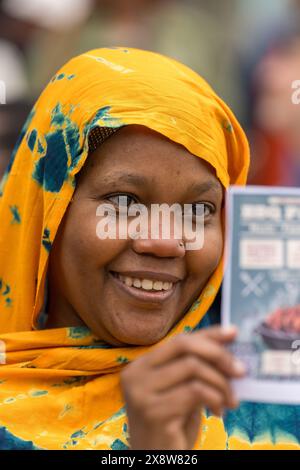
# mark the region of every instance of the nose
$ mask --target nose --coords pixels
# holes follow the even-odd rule
[[[184,243],[177,239],[150,239],[152,238],[146,239],[140,238],[133,240],[133,248],[136,253],[143,254],[151,254],[158,257],[176,257],[181,258],[185,256],[185,250]]]
[[[148,224],[143,227],[138,237],[133,236],[133,248],[136,253],[143,254],[150,254],[159,257],[172,257],[183,258],[185,255],[185,245],[182,240],[178,238],[183,234],[177,225],[178,221],[175,214],[171,213],[170,218],[164,213],[160,214],[157,221],[157,217],[152,217],[152,211],[148,216]],[[155,229],[153,233],[151,229]]]

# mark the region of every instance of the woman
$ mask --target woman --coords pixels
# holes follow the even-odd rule
[[[249,160],[247,141],[238,123],[228,108],[199,76],[183,65],[154,53],[131,49],[117,48],[90,51],[70,61],[55,75],[30,114],[2,183],[0,248],[1,262],[0,272],[1,282],[0,324],[3,364],[0,368],[0,440],[3,448],[45,449],[121,449],[128,448],[197,449],[279,447],[285,442],[284,425],[277,426],[278,409],[259,412],[255,405],[247,404],[229,414],[224,422],[220,417],[225,408],[235,408],[238,404],[229,385],[230,378],[244,375],[244,368],[227,352],[226,345],[234,339],[236,332],[208,326],[206,314],[221,284],[223,241],[223,191],[230,184],[245,184]],[[126,211],[136,202],[148,208],[156,204],[192,204],[193,210],[202,206],[205,226],[203,249],[186,251],[186,240],[177,239],[171,234],[169,238],[133,237],[99,239],[97,232],[99,203],[118,209],[125,196]],[[299,429],[289,432],[290,447],[297,447]],[[121,227],[121,219],[118,213],[113,219]],[[270,415],[274,421],[263,422]]]

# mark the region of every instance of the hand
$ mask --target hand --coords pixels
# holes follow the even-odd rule
[[[121,387],[124,395],[127,411],[131,449],[149,449],[154,450],[161,449],[186,450],[193,449],[201,424],[201,409],[206,406],[214,415],[221,416],[225,408],[236,408],[239,404],[233,393],[230,384],[230,379],[242,377],[245,373],[245,367],[227,350],[226,345],[233,341],[237,333],[236,328],[224,329],[218,326],[208,328],[189,334],[181,334],[156,347],[149,353],[139,358],[126,366],[121,373]]]

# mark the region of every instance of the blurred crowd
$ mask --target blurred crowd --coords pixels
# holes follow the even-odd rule
[[[300,0],[84,0],[0,0],[0,83],[5,84],[5,101],[0,98],[0,177],[3,172],[20,130],[32,105],[53,74],[71,57],[90,49],[106,46],[132,46],[157,51],[175,58],[188,65],[201,74],[233,109],[247,131],[251,143],[252,160],[249,184],[296,186],[300,183],[300,106],[292,103],[292,82],[300,79]]]

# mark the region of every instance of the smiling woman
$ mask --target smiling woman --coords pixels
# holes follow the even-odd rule
[[[188,152],[184,147],[145,127],[130,125],[122,128],[93,152],[79,177],[75,194],[57,234],[50,257],[49,274],[49,327],[86,325],[100,338],[116,346],[128,344],[147,345],[155,343],[167,335],[171,327],[181,319],[198,296],[220,261],[222,250],[222,232],[221,209],[223,196],[221,184],[217,180],[213,167]],[[129,201],[134,200],[147,206],[161,203],[172,204],[205,203],[209,209],[205,214],[205,231],[206,241],[203,248],[196,251],[185,252],[176,239],[135,238],[98,240],[95,228],[97,223],[96,210],[99,203],[107,201],[116,203],[120,195],[127,195]],[[196,189],[205,184],[204,192]]]
[[[242,407],[226,421],[218,418],[224,409],[238,406],[228,380],[245,372],[224,346],[235,337],[235,330],[224,331],[217,327],[203,327],[203,320],[220,286],[222,275],[223,236],[223,193],[228,184],[245,184],[249,161],[247,141],[233,114],[201,77],[179,63],[157,54],[133,49],[117,48],[95,50],[72,59],[52,79],[32,110],[22,132],[1,185],[0,214],[0,338],[6,363],[0,366],[0,447],[18,449],[122,449],[126,448],[187,449],[255,447],[268,433],[268,425],[279,412],[262,409],[262,418],[248,431]],[[100,204],[108,204],[117,209],[121,200],[129,210],[134,203],[148,207],[157,204],[203,207],[204,243],[200,250],[186,250],[186,239],[177,239],[172,231],[169,237],[120,237],[101,239],[97,236],[97,209]],[[278,432],[266,440],[266,447],[280,445],[283,436]],[[257,414],[257,409],[247,408],[246,416]],[[121,219],[117,213],[116,224],[121,226]]]

